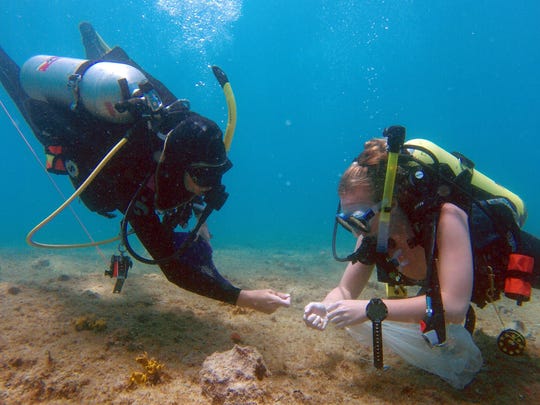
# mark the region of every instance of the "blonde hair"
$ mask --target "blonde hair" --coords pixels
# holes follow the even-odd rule
[[[386,176],[387,148],[386,139],[382,138],[375,138],[368,141],[364,144],[364,149],[342,175],[338,187],[338,193],[340,196],[354,191],[360,188],[367,188],[371,194],[373,202],[377,202],[381,200],[383,191],[385,174]]]

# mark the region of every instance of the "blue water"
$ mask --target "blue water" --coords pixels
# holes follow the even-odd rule
[[[540,235],[540,194],[536,172],[540,143],[537,132],[540,127],[539,28],[540,3],[536,1],[467,0],[393,1],[375,0],[171,1],[139,0],[116,2],[98,0],[91,2],[60,0],[2,0],[0,11],[0,44],[20,64],[37,53],[75,57],[84,57],[77,26],[80,21],[90,21],[108,43],[121,46],[141,65],[164,83],[178,96],[188,98],[194,110],[215,120],[224,129],[227,117],[223,94],[207,65],[220,65],[229,75],[238,103],[238,125],[230,156],[235,166],[224,179],[231,198],[210,220],[216,246],[243,245],[252,247],[329,248],[337,199],[336,188],[339,176],[367,139],[380,135],[383,128],[394,123],[407,126],[408,138],[425,137],[452,151],[456,149],[475,161],[478,169],[523,197],[530,211],[526,229]],[[0,110],[3,149],[0,176],[3,186],[0,210],[0,245],[23,246],[26,233],[63,202],[6,115]],[[85,236],[69,212],[62,214],[35,237],[43,242],[71,242],[83,240]],[[78,201],[72,205],[96,239],[117,234],[119,219],[107,220],[89,212]],[[41,148],[2,89],[0,97],[41,159]],[[53,177],[67,196],[73,191],[65,177]]]

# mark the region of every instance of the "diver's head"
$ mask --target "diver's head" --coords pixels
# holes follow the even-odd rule
[[[386,143],[385,139],[376,138],[368,141],[364,145],[364,149],[344,172],[340,180],[338,188],[338,193],[341,199],[345,195],[352,194],[356,194],[363,199],[370,199],[372,203],[379,202],[382,198],[386,171],[386,167],[388,156]]]
[[[221,131],[215,123],[199,115],[193,114],[178,125],[167,135],[156,171],[156,207],[161,210],[166,210],[174,208],[188,201],[195,195],[201,195],[215,187],[220,186],[223,174],[233,166],[227,157]]]
[[[342,175],[338,187],[338,193],[340,200],[340,211],[336,218],[339,223],[356,235],[369,233],[376,228],[377,214],[380,208],[384,190],[388,158],[387,142],[385,138],[374,138],[364,143],[364,148]],[[408,187],[409,183],[405,171],[398,167],[396,182],[396,190],[394,194],[394,203],[401,200],[401,195]]]
[[[382,200],[383,186],[386,169],[387,155],[385,139],[373,139],[365,143],[364,149],[346,170],[341,177],[338,188],[338,193],[340,200],[340,211],[336,217],[337,221],[356,236],[371,232],[372,223],[377,212],[377,204]]]

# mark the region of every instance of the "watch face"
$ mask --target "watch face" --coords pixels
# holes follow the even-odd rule
[[[374,322],[379,322],[383,320],[387,317],[388,312],[386,306],[382,300],[378,298],[373,298],[368,304],[366,308],[366,314],[369,319]]]

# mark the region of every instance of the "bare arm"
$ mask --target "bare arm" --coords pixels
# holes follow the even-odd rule
[[[365,265],[359,262],[354,264],[349,262],[341,279],[339,285],[329,292],[322,302],[328,304],[340,300],[356,299],[366,286],[372,272],[374,265]],[[356,244],[356,249],[360,246],[362,241],[362,237],[359,237]]]
[[[459,323],[463,321],[470,303],[473,284],[473,257],[467,216],[464,211],[452,204],[444,204],[441,210],[437,236],[438,250],[438,272],[442,298],[445,311],[446,322]]]
[[[344,300],[349,300],[352,302],[360,302],[358,301],[353,301],[362,291],[365,287],[369,279],[373,269],[373,265],[366,265],[359,262],[348,264],[338,286],[337,286],[329,292],[322,302],[311,302],[305,307],[303,319],[307,326],[316,329],[321,330],[325,329],[327,322],[327,307],[335,302],[344,302]],[[356,244],[356,249],[362,244],[362,237],[359,237]]]
[[[444,204],[441,210],[437,236],[438,250],[438,272],[442,298],[445,311],[446,322],[453,323],[459,323],[464,320],[471,296],[473,280],[473,263],[467,216],[464,211],[451,204]],[[348,265],[339,286],[330,292],[323,302],[328,312],[328,321],[332,322],[341,327],[366,321],[365,309],[369,300],[354,300],[366,285],[370,272],[358,265]],[[425,296],[420,296],[399,300],[383,300],[388,308],[388,320],[415,323],[420,322],[425,314]]]
[[[445,314],[445,322],[450,323],[463,323],[471,299],[473,280],[473,260],[468,223],[468,218],[465,212],[453,204],[444,204],[441,209],[437,232],[437,244],[438,248],[437,265],[441,293]],[[425,316],[425,295],[402,300],[385,300],[389,313],[388,320],[418,323]]]

